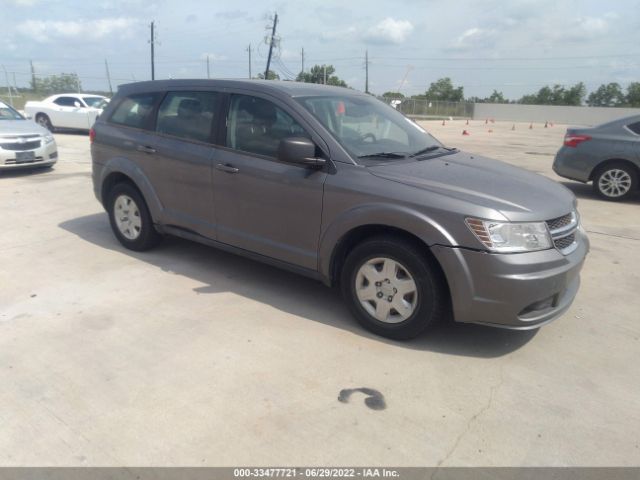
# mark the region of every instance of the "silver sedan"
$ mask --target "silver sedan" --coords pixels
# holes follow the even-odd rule
[[[640,115],[617,120],[590,128],[569,128],[565,136],[564,144],[556,155],[552,170],[562,177],[583,182],[593,182],[594,191],[602,198],[615,201],[626,199],[633,195],[638,189],[640,174]]]

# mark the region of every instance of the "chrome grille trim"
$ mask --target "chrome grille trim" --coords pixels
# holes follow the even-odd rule
[[[559,250],[563,255],[567,255],[573,252],[578,246],[575,234],[579,226],[579,220],[576,210],[566,215],[549,220],[546,223],[553,241],[555,248]]]
[[[40,148],[42,140],[41,136],[36,134],[29,134],[25,135],[20,135],[0,136],[0,149],[11,151],[21,151],[32,150]]]

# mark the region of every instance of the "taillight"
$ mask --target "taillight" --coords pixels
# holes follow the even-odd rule
[[[94,129],[92,127],[89,132],[89,137],[90,143],[93,143],[94,139],[95,139],[96,133]]]
[[[592,137],[588,135],[575,135],[566,133],[564,140],[564,146],[575,148],[581,143],[592,139]]]

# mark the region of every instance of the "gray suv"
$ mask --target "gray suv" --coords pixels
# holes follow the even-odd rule
[[[377,334],[396,339],[416,337],[442,317],[452,316],[454,320],[517,329],[534,329],[564,313],[574,299],[579,285],[579,273],[589,248],[572,192],[549,179],[519,168],[445,147],[413,121],[369,95],[343,88],[290,82],[262,81],[170,80],[122,85],[90,133],[95,194],[107,210],[115,237],[127,248],[138,251],[150,249],[168,234],[208,244],[339,286],[352,313],[362,325]]]

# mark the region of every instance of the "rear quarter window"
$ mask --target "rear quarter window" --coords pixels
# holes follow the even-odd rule
[[[640,135],[640,122],[637,122],[627,125],[627,128],[636,134]]]
[[[151,119],[156,101],[159,95],[156,93],[148,93],[132,95],[124,98],[115,109],[108,121],[114,124],[143,129],[149,129],[153,127]]]

